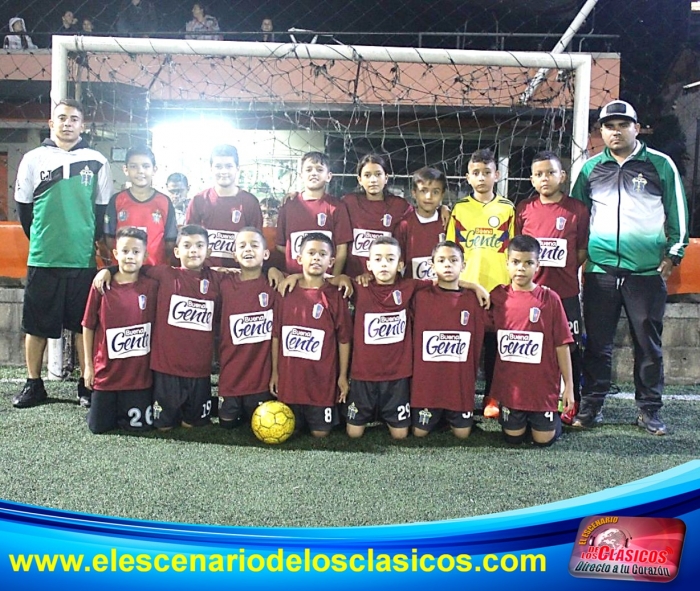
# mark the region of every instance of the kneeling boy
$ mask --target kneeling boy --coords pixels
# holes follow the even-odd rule
[[[84,328],[85,370],[85,386],[93,389],[92,403],[88,416],[88,426],[93,433],[102,433],[118,428],[138,431],[152,428],[152,374],[150,368],[151,335],[155,319],[158,283],[152,279],[138,275],[146,254],[147,235],[143,230],[133,227],[125,227],[116,231],[116,247],[112,253],[120,266],[109,291],[102,295],[95,287],[91,289],[82,323]]]
[[[493,385],[494,396],[500,403],[500,421],[505,440],[515,445],[525,441],[529,425],[534,444],[545,447],[554,443],[561,433],[561,423],[557,409],[562,375],[565,383],[563,399],[567,411],[574,405],[572,373],[569,346],[573,341],[564,309],[559,297],[553,290],[534,284],[533,278],[539,267],[540,243],[532,236],[522,235],[514,238],[508,247],[507,267],[511,282],[509,286],[498,286],[491,293],[491,322],[497,337],[497,355]]]

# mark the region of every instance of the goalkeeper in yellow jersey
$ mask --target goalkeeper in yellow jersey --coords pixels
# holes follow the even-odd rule
[[[495,193],[495,185],[499,176],[494,155],[488,148],[473,152],[468,164],[467,181],[473,189],[473,196],[467,196],[455,205],[447,230],[447,239],[456,242],[464,251],[465,267],[460,276],[464,281],[482,284],[489,292],[502,283],[507,285],[510,281],[506,266],[508,245],[514,234],[515,210],[513,203],[507,199]],[[496,355],[496,341],[494,333],[487,333],[484,342],[484,369],[486,384],[484,395],[484,418],[499,418],[498,403],[489,396]]]

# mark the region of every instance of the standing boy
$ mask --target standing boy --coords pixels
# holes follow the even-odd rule
[[[581,344],[582,324],[579,291],[578,269],[587,257],[589,214],[584,204],[564,194],[562,188],[567,176],[557,155],[549,151],[542,151],[533,157],[531,182],[538,194],[520,203],[516,209],[516,233],[537,237],[541,247],[539,261],[540,267],[533,280],[539,285],[555,290],[562,300],[574,341],[571,350],[572,373],[574,386],[575,405],[570,412],[562,414],[561,421],[570,425],[578,410],[580,395],[581,367]]]
[[[187,210],[186,223],[200,225],[208,229],[208,238],[211,251],[211,266],[235,267],[234,248],[236,234],[241,228],[250,226],[262,229],[262,216],[259,202],[255,196],[243,190],[237,185],[239,166],[238,150],[232,145],[219,145],[213,149],[210,160],[211,169],[215,186],[194,196]]]
[[[109,290],[103,295],[93,287],[90,292],[83,320],[83,340],[85,351],[85,386],[93,390],[91,407],[88,416],[88,425],[93,434],[103,433],[117,428],[136,431],[146,430],[152,428],[152,374],[150,368],[151,337],[154,325],[158,285],[156,281],[138,274],[147,254],[147,236],[144,230],[132,226],[118,229],[113,255],[119,266],[119,271],[115,274]]]
[[[123,170],[131,184],[130,188],[113,195],[108,205],[105,215],[105,226],[104,231],[107,247],[111,250],[115,248],[115,237],[118,230],[123,227],[135,227],[142,228],[148,236],[147,258],[146,265],[166,264],[170,262],[177,235],[177,227],[175,211],[171,201],[167,196],[152,187],[153,176],[157,170],[154,153],[148,146],[138,146],[128,149]]]
[[[291,293],[279,301],[274,314],[272,350],[272,376],[270,382],[270,391],[292,407],[299,427],[306,424],[314,437],[325,437],[338,422],[337,402],[344,402],[349,391],[348,376],[352,323],[348,306],[336,288],[325,281],[324,275],[333,265],[333,243],[327,235],[319,233],[309,233],[302,239],[298,261],[302,268],[303,277]]]
[[[414,309],[414,328],[413,375],[411,385],[411,400],[413,431],[414,435],[420,437],[426,436],[443,420],[450,425],[453,434],[460,439],[467,438],[471,432],[473,420],[475,385],[484,333],[484,313],[475,294],[459,287],[459,276],[464,267],[463,250],[452,241],[443,241],[435,246],[432,256],[432,263],[437,279],[437,284],[415,294]]]
[[[473,196],[468,196],[456,203],[447,231],[447,239],[454,241],[462,247],[465,257],[465,268],[461,275],[464,280],[480,284],[490,291],[497,286],[510,283],[506,267],[508,244],[514,234],[515,208],[509,200],[497,195],[494,188],[499,176],[494,155],[489,149],[483,149],[473,153],[468,164],[467,180],[474,192]],[[496,356],[496,345],[494,335],[487,334],[484,344],[484,371],[486,384],[484,395],[484,418],[498,418],[498,403],[490,395],[490,390]]]
[[[297,260],[300,251],[299,247],[305,234],[309,232],[319,232],[328,236],[333,242],[335,253],[335,260],[332,271],[333,275],[339,275],[343,270],[347,256],[348,243],[352,241],[353,235],[349,217],[345,204],[326,193],[326,188],[332,177],[328,155],[318,152],[310,152],[303,155],[301,161],[301,174],[304,190],[285,202],[279,211],[277,227],[277,249],[286,255],[286,269],[288,273],[297,273],[302,270]]]
[[[28,378],[21,392],[13,397],[12,403],[15,408],[32,407],[44,401],[47,396],[41,376],[42,362],[48,338],[60,338],[63,328],[82,334],[81,322],[95,269],[95,240],[102,235],[104,212],[113,189],[109,164],[102,154],[90,148],[81,136],[84,124],[83,107],[78,101],[63,98],[55,107],[49,122],[50,138],[24,156],[18,168],[15,189],[19,220],[29,240],[27,283],[24,294],[22,329],[26,334],[25,349]],[[81,377],[78,387],[80,405],[90,406],[90,393]],[[76,340],[80,366],[84,369],[83,347],[78,334]]]
[[[498,347],[498,355],[492,388],[496,399],[500,401],[500,421],[505,441],[511,444],[519,444],[525,441],[529,426],[534,445],[546,447],[554,443],[561,433],[561,422],[557,411],[562,375],[565,383],[563,398],[566,412],[570,410],[574,403],[569,344],[573,342],[562,303],[555,291],[535,284],[533,279],[539,268],[540,243],[531,236],[522,235],[514,238],[509,244],[507,268],[512,281],[510,285],[496,287],[491,293],[491,323],[496,332]]]
[[[405,263],[405,269],[404,276],[408,278],[425,279],[435,279],[435,274],[432,259],[433,249],[437,243],[445,240],[445,231],[440,215],[440,211],[447,186],[447,181],[444,173],[434,168],[424,167],[414,173],[412,181],[412,193],[415,203],[415,209],[406,213],[394,231],[394,237],[398,240]]]
[[[269,391],[272,367],[271,354],[273,312],[278,295],[262,274],[263,264],[270,254],[261,230],[247,226],[237,233],[235,245],[235,256],[241,270],[239,274],[228,275],[221,281],[221,297],[222,301],[220,355],[219,396],[223,399],[219,411],[219,425],[225,428],[232,428],[250,420],[256,407],[266,401],[274,398]]]

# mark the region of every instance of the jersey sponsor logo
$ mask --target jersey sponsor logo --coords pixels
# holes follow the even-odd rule
[[[123,222],[127,220],[128,216],[128,212],[125,210],[120,210],[118,213],[118,220],[121,222]]]
[[[470,312],[466,310],[462,310],[460,313],[460,321],[461,325],[465,326],[468,324],[470,316]]]
[[[211,249],[211,256],[222,258],[234,259],[234,249],[237,232],[217,230],[208,230],[209,245]]]
[[[43,182],[50,181],[52,177],[52,171],[50,170],[46,170],[44,171],[40,171],[40,181]]]
[[[567,221],[565,217],[556,217],[555,224],[555,226],[558,231],[560,231],[564,230]]]
[[[361,229],[353,229],[353,239],[352,254],[356,256],[368,257],[370,247],[374,240],[382,236],[391,236],[390,232]]]
[[[260,307],[267,307],[269,303],[269,294],[265,292],[261,292],[258,297]]]
[[[91,184],[94,174],[87,164],[80,172],[81,182],[82,186],[88,186]]]
[[[419,418],[419,424],[424,425],[428,425],[433,415],[428,408],[425,408],[418,412]]]
[[[523,363],[530,364],[540,364],[542,355],[543,333],[539,332],[525,331],[521,331],[497,330],[498,352],[501,360],[505,362]]]
[[[229,316],[229,322],[231,338],[234,345],[240,345],[257,343],[271,340],[273,319],[273,310],[268,310],[258,313],[253,313],[235,314]]]
[[[139,309],[143,311],[144,310],[146,309],[147,301],[147,296],[141,293],[138,297],[138,301]]]
[[[364,342],[368,345],[382,345],[403,342],[406,330],[406,311],[402,310],[397,313],[366,313],[364,319]]]
[[[435,279],[436,275],[432,263],[432,259],[429,257],[416,257],[412,259],[412,267],[413,277],[417,279]]]
[[[208,294],[209,288],[209,280],[205,279],[201,279],[203,280],[200,280],[200,292],[204,295]]]
[[[386,213],[382,218],[382,225],[385,227],[391,227],[392,217],[390,214]]]
[[[151,332],[151,322],[148,323],[123,327],[106,329],[105,333],[107,345],[107,351],[109,360],[145,356],[150,352]]]
[[[297,232],[292,232],[290,235],[290,245],[291,243],[290,253],[292,258],[295,259],[301,254],[301,245],[302,241],[306,235],[310,233],[310,231],[301,231]],[[332,242],[333,236],[332,232],[324,230],[322,231],[318,231],[314,230],[315,233],[319,233],[323,234],[328,237]]]
[[[490,228],[476,228],[468,231],[464,235],[465,239],[464,243],[466,248],[500,248],[501,242],[497,234]]]
[[[317,320],[321,318],[323,311],[323,305],[320,303],[315,303],[312,309],[312,317]]]
[[[392,293],[392,297],[394,301],[394,303],[398,306],[402,305],[402,294],[400,290],[394,290]]]
[[[214,305],[213,301],[202,300],[175,295],[171,296],[168,318],[168,324],[183,329],[210,332],[212,331]]]
[[[161,211],[157,210],[152,212],[152,219],[154,223],[158,224],[162,221],[163,215]]]
[[[236,224],[237,224],[241,221],[242,214],[241,210],[233,210],[232,213],[232,222]]]
[[[558,238],[538,238],[541,248],[539,260],[541,266],[548,267],[565,268],[568,254],[568,244],[566,239]]]
[[[529,313],[529,319],[531,323],[536,323],[540,320],[541,312],[540,308],[535,307],[531,307]]]
[[[324,227],[327,220],[327,214],[322,212],[317,214],[317,225],[322,227],[323,225]]]
[[[314,361],[319,361],[321,357],[325,335],[323,330],[297,326],[282,326],[282,332],[283,354],[286,357],[292,357],[306,359]]]
[[[471,337],[471,333],[464,331],[423,331],[423,341],[422,360],[425,362],[465,362],[468,355]]]

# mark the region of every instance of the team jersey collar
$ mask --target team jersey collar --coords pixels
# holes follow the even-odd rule
[[[647,160],[646,144],[640,140],[636,140],[636,144],[634,149],[632,153],[628,156],[622,164],[624,164],[631,160]],[[604,161],[617,161],[613,156],[608,147],[604,148]]]
[[[75,151],[75,150],[88,148],[90,147],[87,141],[81,137],[77,144],[71,148],[72,149],[68,151]],[[57,144],[49,138],[48,138],[43,141],[41,145],[47,147],[54,147],[58,148]]]

